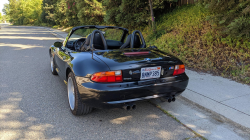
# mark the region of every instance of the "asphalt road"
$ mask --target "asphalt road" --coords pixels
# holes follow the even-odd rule
[[[87,115],[77,117],[71,114],[68,103],[67,98],[66,86],[62,80],[57,76],[52,75],[50,69],[49,46],[59,39],[48,31],[41,28],[19,26],[3,26],[0,30],[0,139],[6,140],[11,139],[74,139],[141,139],[172,139],[181,140],[186,138],[190,138],[195,136],[192,132],[165,114],[154,106],[147,102],[141,102],[137,104],[137,109],[132,111],[126,111],[121,109],[99,110],[95,110],[91,113]]]

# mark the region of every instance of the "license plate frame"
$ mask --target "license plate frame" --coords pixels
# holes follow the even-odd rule
[[[141,68],[140,80],[142,80],[149,79],[160,78],[161,72],[161,66],[156,66],[154,67],[147,67]]]

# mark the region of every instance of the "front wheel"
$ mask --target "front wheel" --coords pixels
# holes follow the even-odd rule
[[[51,68],[51,71],[53,75],[57,75],[57,73],[55,67],[54,60],[52,55],[50,55],[50,60],[51,66],[50,64]]]
[[[71,114],[78,115],[87,114],[91,112],[92,110],[92,108],[88,106],[81,101],[80,95],[77,87],[75,78],[73,73],[71,71],[68,76],[68,81],[67,85],[68,93],[68,100],[71,112],[73,113]]]

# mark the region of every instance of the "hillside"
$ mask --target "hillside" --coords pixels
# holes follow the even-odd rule
[[[228,36],[225,37],[219,33],[215,26],[210,24],[210,23],[206,18],[210,15],[202,6],[198,5],[190,5],[188,6],[183,6],[174,10],[173,12],[161,15],[161,16],[157,22],[157,29],[156,33],[152,33],[149,28],[144,29],[143,34],[146,39],[147,43],[156,46],[162,50],[175,55],[179,57],[186,65],[190,69],[206,72],[225,77],[244,83],[249,84],[250,82],[250,45],[249,38],[232,38]]]

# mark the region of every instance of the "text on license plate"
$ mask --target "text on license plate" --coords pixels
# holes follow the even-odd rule
[[[159,78],[160,77],[161,67],[162,66],[159,66],[155,67],[151,67],[141,68],[141,75],[140,79],[144,79]]]

